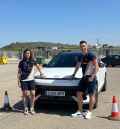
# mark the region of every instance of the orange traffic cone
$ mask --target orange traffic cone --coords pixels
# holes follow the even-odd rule
[[[109,116],[110,121],[111,120],[114,120],[119,121],[120,120],[117,106],[116,97],[117,96],[113,96],[112,108],[111,115],[112,116]]]
[[[11,109],[9,102],[8,94],[6,90],[5,92],[4,101],[4,105],[3,109],[7,111]]]

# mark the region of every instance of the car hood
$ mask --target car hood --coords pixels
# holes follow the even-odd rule
[[[66,78],[66,79],[71,77],[71,76],[73,73],[75,69],[76,68],[60,68],[56,67],[58,68],[44,68],[43,71],[44,74],[46,79],[51,79],[49,78],[53,79],[57,79]],[[75,77],[77,78],[81,78],[82,76],[82,70],[80,67]],[[40,74],[38,71],[35,75],[35,78],[40,78]]]

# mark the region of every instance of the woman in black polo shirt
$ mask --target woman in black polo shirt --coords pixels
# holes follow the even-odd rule
[[[27,101],[27,95],[29,90],[30,92],[30,103],[31,105],[30,110],[31,114],[35,115],[33,114],[35,114],[34,108],[35,96],[35,90],[34,75],[34,67],[35,65],[40,73],[41,78],[45,78],[44,74],[42,72],[42,66],[38,64],[34,58],[33,59],[33,55],[30,49],[26,49],[25,51],[24,49],[23,55],[23,59],[19,62],[18,69],[18,75],[17,73],[18,81],[18,86],[21,87],[21,88],[23,95],[24,112],[25,116],[26,115],[28,114]]]

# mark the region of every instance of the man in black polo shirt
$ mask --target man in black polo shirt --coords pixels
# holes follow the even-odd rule
[[[75,117],[77,116],[81,116],[85,115],[86,120],[87,119],[90,119],[92,116],[92,112],[94,105],[95,101],[95,97],[94,95],[96,79],[96,74],[99,68],[98,63],[98,61],[94,53],[89,51],[88,50],[88,45],[86,41],[81,41],[80,44],[80,48],[82,52],[82,54],[81,54],[79,59],[78,60],[76,67],[72,76],[72,78],[76,76],[75,75],[77,72],[80,66],[82,67],[83,76],[81,80],[80,81],[77,91],[77,96],[78,110],[77,112],[71,115],[71,116]],[[83,114],[82,112],[83,94],[87,88],[89,95],[90,99],[89,106],[89,110],[85,113]]]

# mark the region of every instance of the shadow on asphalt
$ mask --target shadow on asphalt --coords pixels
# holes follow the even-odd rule
[[[14,112],[19,112],[17,113],[22,112],[23,112],[23,108],[22,104],[23,106],[22,101],[20,101],[14,105],[12,106],[14,107],[6,108],[8,107],[4,108],[5,107],[0,108],[0,112],[2,113],[3,112],[7,113]]]
[[[63,116],[70,116],[70,114],[76,112],[77,108],[77,103],[76,105],[74,104],[58,104],[48,103],[50,104],[46,103],[41,103],[38,101],[36,101],[35,105],[35,109],[36,113],[40,113],[51,114],[55,114]],[[21,112],[19,113],[23,112],[23,105],[22,101],[19,101],[19,102],[14,105],[13,104],[12,112],[19,112],[17,113]],[[30,104],[28,101],[28,108],[30,108]]]
[[[104,119],[108,119],[108,117],[104,116],[96,116],[96,117]]]
[[[69,116],[73,113],[76,112],[77,108],[77,105],[73,104],[75,105],[71,104],[55,104],[51,103],[47,104],[48,103],[44,104],[43,104],[39,102],[37,102],[35,107],[36,111],[36,112],[41,113],[50,114],[54,114],[62,116]]]
[[[73,103],[75,104],[71,104],[65,103],[67,104],[62,104],[56,103],[58,104],[54,103],[40,103],[40,102],[39,98],[35,103],[35,109],[36,113],[40,113],[51,114],[55,114],[63,116],[69,116],[73,113],[77,111],[77,104]],[[7,113],[11,112],[15,112],[19,113],[23,112],[23,107],[24,109],[23,105],[22,100],[13,105],[10,110],[4,110],[4,108],[0,108],[0,112],[7,112]],[[87,109],[87,107],[85,104],[83,107],[83,111]],[[30,102],[28,97],[28,108],[30,108]]]
[[[46,103],[40,103],[40,102],[39,100],[35,102],[35,109],[36,113],[41,113],[50,114],[54,114],[62,116],[69,116],[73,113],[77,111],[77,104],[62,104]],[[23,112],[23,105],[22,100],[13,105],[12,109],[7,111],[3,110],[3,108],[0,108],[0,112],[13,112],[17,113],[15,112],[19,113]],[[85,104],[83,107],[83,111],[87,109],[87,107]],[[30,102],[28,99],[28,108],[30,108]]]

